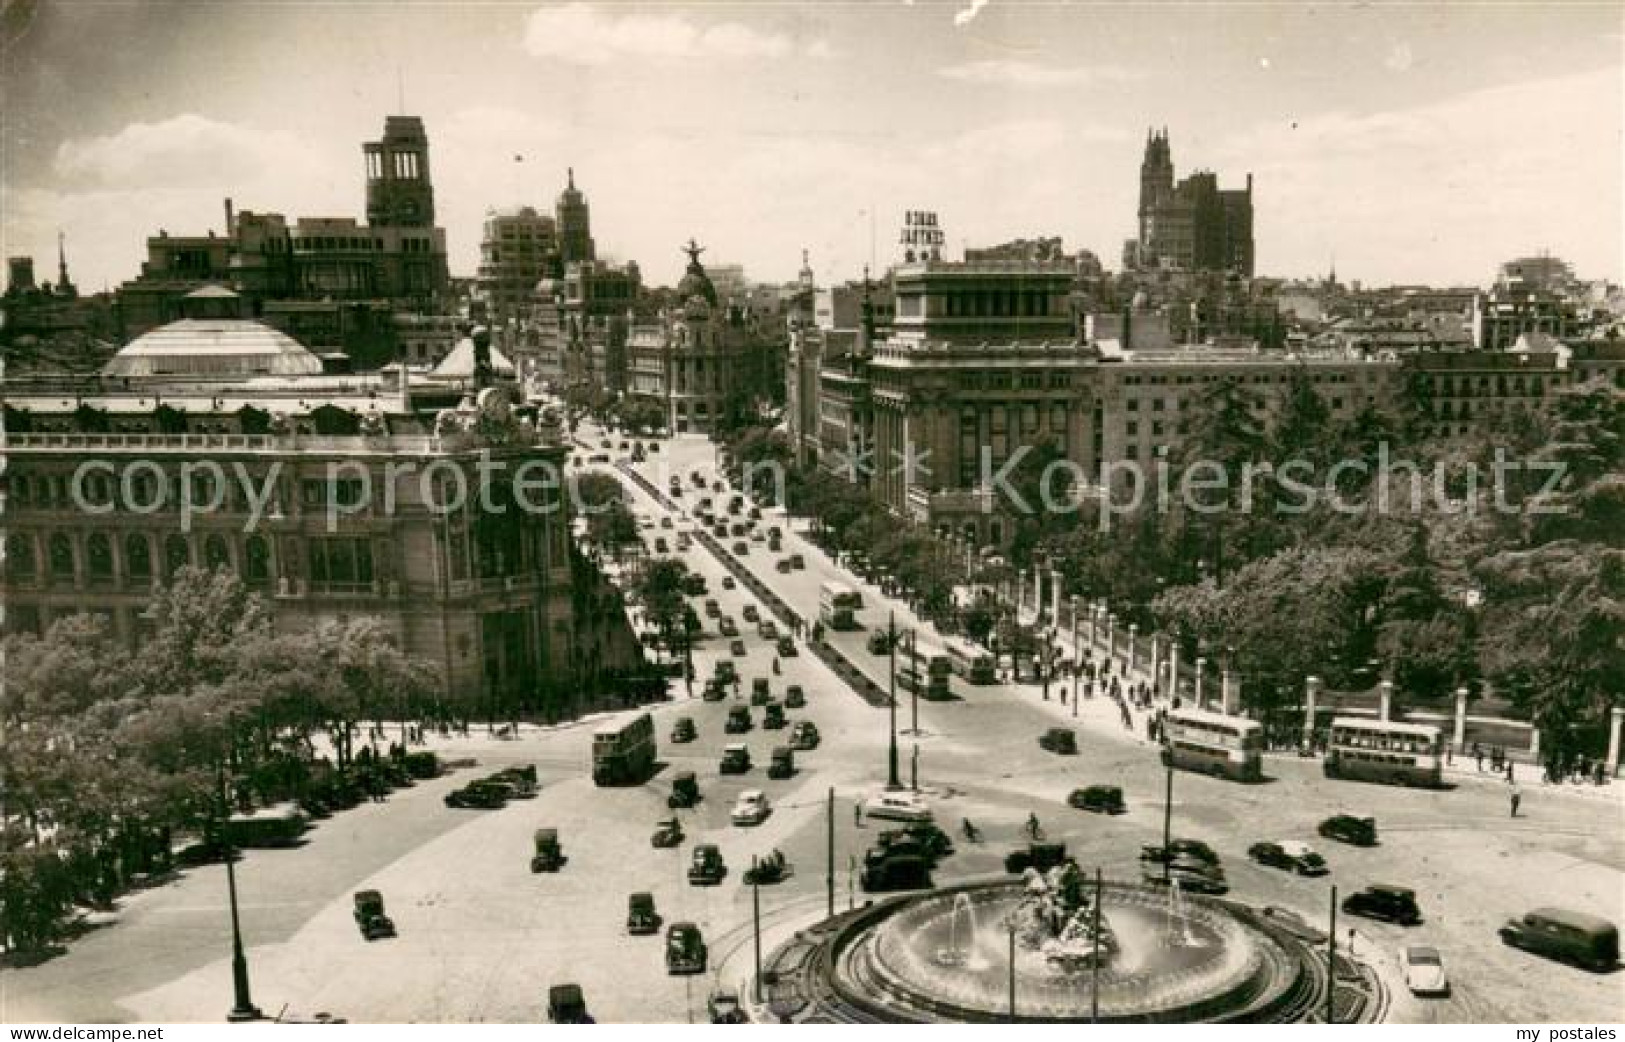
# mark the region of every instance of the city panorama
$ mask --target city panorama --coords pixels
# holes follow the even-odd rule
[[[6,0],[0,22],[0,1021],[46,1030],[225,1031],[216,1024],[445,1025],[460,1039],[501,1024],[1275,1024],[1399,1033],[1437,1024],[1521,1025],[1515,1038],[1614,1038],[1625,1013],[1618,930],[1625,917],[1625,319],[1622,14],[1618,4],[1033,4],[996,0],[885,3],[119,4]]]

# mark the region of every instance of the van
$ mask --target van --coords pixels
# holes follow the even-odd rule
[[[1559,961],[1572,963],[1600,972],[1613,970],[1619,962],[1618,931],[1615,925],[1597,916],[1547,906],[1531,911],[1520,919],[1509,920],[1498,932],[1503,943]]]

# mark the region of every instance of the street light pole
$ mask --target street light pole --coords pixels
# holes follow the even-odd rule
[[[1171,759],[1166,768],[1165,801],[1163,827],[1163,881],[1166,885],[1169,881],[1171,833],[1171,812],[1174,769]]]
[[[232,938],[232,970],[234,997],[233,1006],[227,1016],[228,1022],[243,1022],[263,1019],[263,1014],[252,1002],[247,964],[241,937],[239,910],[235,880],[234,863],[236,852],[235,846],[226,841],[225,846],[226,871]],[[222,840],[228,840],[229,832],[226,826],[229,816],[224,773],[223,758],[217,768]]]
[[[1335,884],[1331,887],[1330,898],[1330,919],[1328,933],[1328,980],[1324,1023],[1329,1025],[1335,1023],[1335,1008],[1334,1003],[1336,983],[1336,968],[1335,964],[1336,952],[1337,889]]]
[[[762,980],[761,935],[759,888],[759,872],[752,871],[753,932],[754,954],[754,972],[753,985],[756,1004],[762,1003],[761,984]],[[753,855],[753,869],[756,869],[756,859]]]
[[[911,687],[911,724],[910,733],[916,736],[920,733],[918,723],[918,711],[919,689],[921,681],[928,678],[920,676],[917,646],[917,632],[911,628],[909,632],[910,662],[910,668],[915,670],[915,682]]]
[[[1016,939],[1016,921],[1012,918],[1007,921],[1008,937],[1008,995],[1009,1019],[1013,1023],[1017,1020],[1016,1005],[1016,972],[1015,961]]]
[[[895,627],[895,613],[891,612],[888,618],[887,640],[889,656],[889,672],[888,695],[890,730],[888,753],[888,789],[896,790],[901,788],[899,772],[899,758],[897,738],[896,700],[895,696],[896,678],[896,656],[897,634]]]

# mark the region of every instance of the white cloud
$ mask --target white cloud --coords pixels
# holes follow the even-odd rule
[[[590,4],[579,2],[537,9],[528,20],[523,46],[531,55],[584,65],[603,65],[620,58],[670,59],[719,58],[731,59],[778,58],[798,52],[814,58],[829,57],[832,49],[822,40],[802,46],[787,35],[762,31],[736,21],[701,25],[675,14],[607,13]]]
[[[113,134],[97,137],[68,139],[61,144],[54,158],[54,171],[64,188],[124,188],[132,185],[213,186],[259,178],[269,169],[280,169],[288,174],[305,174],[317,158],[317,150],[293,134],[252,129],[185,112],[157,123],[133,123]]]
[[[1112,66],[1084,66],[1080,65],[1054,66],[1018,60],[977,60],[939,68],[936,73],[941,77],[969,83],[1031,88],[1088,84],[1132,82],[1143,78],[1143,74],[1134,70]]]

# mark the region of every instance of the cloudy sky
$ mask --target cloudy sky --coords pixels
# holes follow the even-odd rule
[[[1382,282],[1487,283],[1499,260],[1544,249],[1573,261],[1584,276],[1622,279],[1622,4],[1047,4],[978,0],[943,2],[388,5],[371,1],[99,4],[88,0],[7,0],[0,86],[0,228],[5,254],[32,253],[52,271],[57,228],[66,232],[76,281],[92,290],[136,275],[148,233],[221,230],[223,204],[296,216],[357,215],[364,211],[361,147],[401,105],[427,122],[440,222],[448,231],[454,272],[472,273],[485,210],[524,202],[550,208],[570,165],[589,198],[600,252],[638,261],[656,282],[675,279],[690,234],[758,279],[792,278],[805,247],[822,282],[890,261],[903,209],[937,210],[950,248],[1053,233],[1115,265],[1134,227],[1138,166],[1148,125],[1168,126],[1177,173],[1213,168],[1227,187],[1254,173],[1258,270],[1287,276],[1324,272],[1334,253],[1339,276]]]

